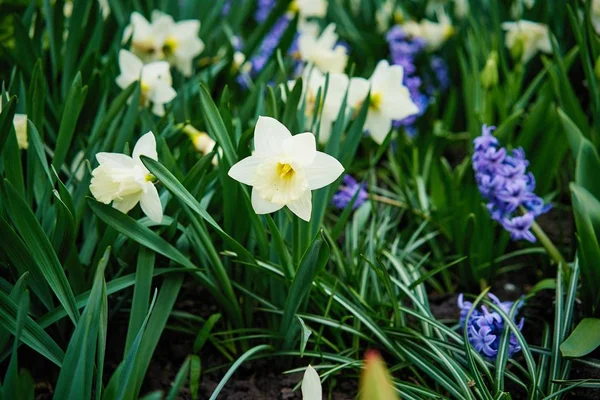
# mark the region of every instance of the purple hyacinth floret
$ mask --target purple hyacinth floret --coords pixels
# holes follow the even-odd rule
[[[469,342],[475,349],[479,353],[493,360],[497,355],[504,328],[504,320],[498,312],[488,310],[486,306],[481,307],[473,310],[467,323],[467,334]],[[459,294],[457,303],[460,309],[460,327],[463,328],[466,319],[469,312],[473,306],[473,302],[465,301],[463,294]],[[511,333],[508,345],[508,354],[509,358],[521,350],[521,347],[518,342],[514,333]],[[507,315],[515,302],[502,302],[494,295],[490,293],[488,295],[494,304],[501,308]],[[525,321],[522,317],[517,325],[520,331]],[[519,300],[517,307],[517,312],[523,304],[523,300]]]
[[[292,16],[285,14],[280,17],[263,40],[256,54],[251,57],[249,61],[251,66],[250,71],[244,73],[237,76],[236,80],[241,87],[248,88],[252,79],[264,68],[280,42],[282,37],[292,21]]]
[[[332,204],[337,208],[344,209],[348,206],[355,195],[357,196],[352,208],[356,209],[366,202],[368,198],[368,193],[366,189],[366,182],[360,183],[360,184],[350,175],[346,174],[343,178],[343,182],[338,191],[334,195],[332,199]]]
[[[534,243],[537,239],[530,231],[536,217],[550,210],[551,205],[546,203],[538,196],[534,192],[536,184],[533,174],[526,171],[529,163],[522,148],[515,149],[510,153],[504,148],[500,147],[497,139],[491,134],[496,127],[483,125],[481,135],[474,140],[473,168],[475,172],[475,178],[480,192],[488,201],[486,206],[490,213],[491,218],[501,224],[505,230],[509,232],[513,240],[526,240]]]
[[[412,38],[407,35],[400,26],[395,26],[388,31],[386,36],[389,46],[392,62],[392,64],[402,66],[404,71],[403,84],[408,88],[412,101],[419,107],[419,112],[404,119],[393,122],[394,127],[404,126],[411,137],[415,134],[416,130],[413,125],[420,116],[424,114],[430,102],[430,97],[421,91],[422,86],[422,81],[421,77],[417,75],[416,58],[425,48],[426,42],[420,38]]]
[[[264,22],[268,17],[270,13],[275,6],[277,0],[258,0],[257,5],[257,9],[254,16],[256,21],[260,23]]]

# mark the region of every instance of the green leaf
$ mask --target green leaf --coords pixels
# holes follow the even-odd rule
[[[5,180],[5,189],[7,194],[6,198],[11,210],[10,216],[21,237],[27,238],[27,245],[33,257],[47,281],[50,287],[64,307],[72,321],[76,324],[79,318],[79,314],[77,309],[74,295],[61,265],[55,252],[54,251],[50,242],[32,211],[11,184]]]
[[[325,265],[329,259],[329,249],[321,234],[318,234],[304,255],[300,263],[298,270],[290,287],[288,295],[285,302],[280,329],[281,336],[285,338],[283,345],[283,349],[290,349],[295,338],[294,334],[297,326],[294,322],[297,313],[301,306],[308,297],[317,274]]]
[[[201,82],[199,91],[200,97],[200,102],[207,125],[212,137],[215,137],[220,147],[223,149],[224,157],[223,163],[225,168],[232,165],[237,161],[237,157],[235,151],[231,138],[228,133],[225,125],[216,105],[212,99],[207,87]]]
[[[149,304],[152,280],[155,261],[155,253],[142,245],[138,255],[136,274],[136,280],[131,308],[124,353],[127,354],[138,332],[142,326],[149,309]]]
[[[297,315],[297,320],[300,325],[301,329],[300,346],[300,354],[302,358],[304,356],[304,352],[309,339],[312,333],[310,329],[308,329],[305,323],[301,317]]]
[[[18,275],[22,275],[26,273],[30,274],[30,280],[29,284],[34,293],[40,300],[48,311],[54,308],[51,292],[43,273],[34,259],[26,245],[17,234],[4,219],[0,216],[0,236],[3,238],[0,241],[0,246],[6,257],[10,260],[17,271]]]
[[[186,381],[190,367],[190,358],[188,357],[184,362],[177,374],[173,383],[173,385],[166,399],[167,400],[176,400],[178,395]]]
[[[600,158],[596,150],[590,141],[584,138],[580,143],[580,147],[578,152],[576,164],[575,181],[581,186],[590,192],[596,199],[600,199],[600,180],[596,174],[600,171]]]
[[[254,258],[247,249],[225,232],[220,226],[181,183],[160,163],[147,157],[141,156],[142,161],[151,173],[170,191],[181,201],[189,207],[213,227],[234,249],[240,257],[248,261],[253,261]]]
[[[238,359],[234,363],[230,368],[225,375],[221,380],[212,394],[209,400],[216,400],[221,391],[225,385],[240,365],[248,359],[257,354],[271,349],[270,345],[266,345],[262,344],[252,348],[246,352]]]
[[[600,319],[596,318],[584,318],[577,326],[565,341],[560,346],[561,354],[565,357],[582,357],[594,351],[600,344],[600,335],[597,334],[600,332]]]
[[[193,349],[194,353],[198,353],[202,348],[206,342],[214,326],[221,318],[221,314],[212,314],[207,320],[197,335],[193,345]]]
[[[29,312],[29,298],[26,292],[21,297],[19,303],[17,317],[15,337],[11,358],[6,374],[2,388],[1,394],[7,399],[18,399],[22,398],[22,395],[19,391],[18,357],[18,347],[21,340],[21,336],[28,312]]]
[[[198,396],[198,393],[200,385],[201,365],[201,361],[199,356],[195,355],[190,355],[190,378],[189,376],[190,384],[190,390],[193,400],[197,400]]]
[[[88,303],[77,325],[69,343],[54,392],[54,399],[86,399],[91,398],[93,380],[96,358],[96,350],[100,328],[102,306],[106,293],[103,289],[105,284],[104,271],[110,257],[110,248],[107,248],[97,268],[92,289],[90,294]]]
[[[145,317],[136,333],[136,335],[128,352],[125,358],[121,369],[117,370],[119,381],[119,392],[118,399],[124,399],[128,390],[130,387],[131,378],[135,370],[136,364],[135,362],[138,355],[140,344],[148,322],[156,301],[157,292],[155,291],[152,301],[145,316]]]
[[[12,131],[13,121],[16,108],[17,99],[14,95],[9,101],[9,102],[5,104],[6,100],[3,98],[0,99],[0,103],[2,106],[0,116],[0,149],[4,149],[6,141],[9,135]],[[2,96],[1,91],[0,92],[0,96]]]
[[[67,153],[72,145],[72,140],[78,118],[84,103],[87,93],[87,86],[82,88],[82,81],[81,74],[77,74],[75,79],[68,94],[63,111],[58,135],[53,157],[52,164],[57,170],[61,168],[65,160]]]
[[[55,364],[60,367],[65,354],[52,338],[35,322],[29,317],[27,317],[22,336],[22,342]],[[14,334],[16,333],[18,306],[13,300],[0,290],[0,324]]]

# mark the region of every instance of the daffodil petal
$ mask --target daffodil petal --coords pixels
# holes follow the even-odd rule
[[[139,58],[129,51],[121,49],[119,53],[119,65],[121,73],[122,78],[121,79],[122,83],[129,79],[129,83],[139,79],[141,72],[143,68],[143,63]]]
[[[139,160],[139,156],[143,155],[157,161],[158,157],[156,147],[156,140],[153,133],[149,131],[140,138],[137,142],[133,150],[132,156],[134,160]]]
[[[288,129],[283,124],[271,117],[259,116],[255,129],[254,142],[255,150],[258,154],[263,153],[270,154],[281,151],[281,145],[284,140],[289,138],[292,136]]]
[[[311,201],[312,195],[310,190],[306,190],[302,196],[296,200],[290,202],[286,204],[289,209],[296,215],[300,218],[308,222],[310,220],[312,212],[312,203]]]
[[[144,187],[140,200],[140,205],[144,213],[154,222],[159,223],[162,221],[163,215],[162,205],[156,187],[149,181]]]
[[[347,102],[351,107],[358,108],[361,104],[365,100],[370,88],[370,84],[369,81],[363,78],[351,78],[349,84]]]
[[[313,367],[309,365],[306,370],[304,374],[301,387],[302,395],[303,400],[322,400],[322,389],[319,375]]]
[[[132,158],[124,154],[114,153],[102,152],[96,154],[96,158],[99,164],[105,164],[110,167],[115,168],[132,168],[135,164]]]
[[[372,91],[379,91],[383,90],[390,84],[389,75],[388,70],[389,72],[389,63],[385,60],[381,60],[377,65],[373,73],[370,78],[370,80],[372,87]]]
[[[261,198],[258,193],[257,189],[253,189],[251,196],[251,201],[254,211],[258,214],[268,214],[280,210],[285,205],[270,202]]]
[[[310,190],[317,190],[334,182],[343,173],[344,168],[338,160],[328,154],[321,152],[317,152],[314,160],[311,165],[305,167],[305,172]]]
[[[297,134],[287,139],[282,142],[282,148],[285,154],[295,159],[303,165],[308,165],[312,163],[316,154],[316,142],[314,134],[307,132],[305,133]]]
[[[263,161],[260,157],[252,155],[241,160],[232,166],[229,171],[228,174],[230,177],[242,183],[247,185],[251,185],[255,184],[254,180],[256,169]]]
[[[171,86],[168,82],[159,79],[155,82],[150,99],[153,103],[163,104],[167,103],[171,101],[175,98],[177,94],[175,90]]]
[[[392,123],[391,119],[379,112],[370,111],[365,122],[365,130],[368,130],[373,140],[378,144],[382,144],[392,127]]]
[[[139,202],[143,192],[139,191],[139,192],[131,194],[132,195],[125,196],[120,199],[115,199],[113,202],[112,207],[126,214]]]

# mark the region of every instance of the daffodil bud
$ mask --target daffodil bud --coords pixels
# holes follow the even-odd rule
[[[15,114],[13,121],[13,123],[17,138],[17,141],[19,149],[28,149],[27,116],[23,114]]]
[[[483,88],[489,89],[495,87],[498,83],[499,78],[498,75],[498,54],[494,51],[491,52],[481,73],[481,80]]]

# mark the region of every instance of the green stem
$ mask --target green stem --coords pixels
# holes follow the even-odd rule
[[[532,230],[535,235],[546,250],[548,254],[553,260],[559,264],[563,271],[564,276],[569,276],[568,264],[559,251],[542,229],[538,224],[534,221],[532,225]]]

